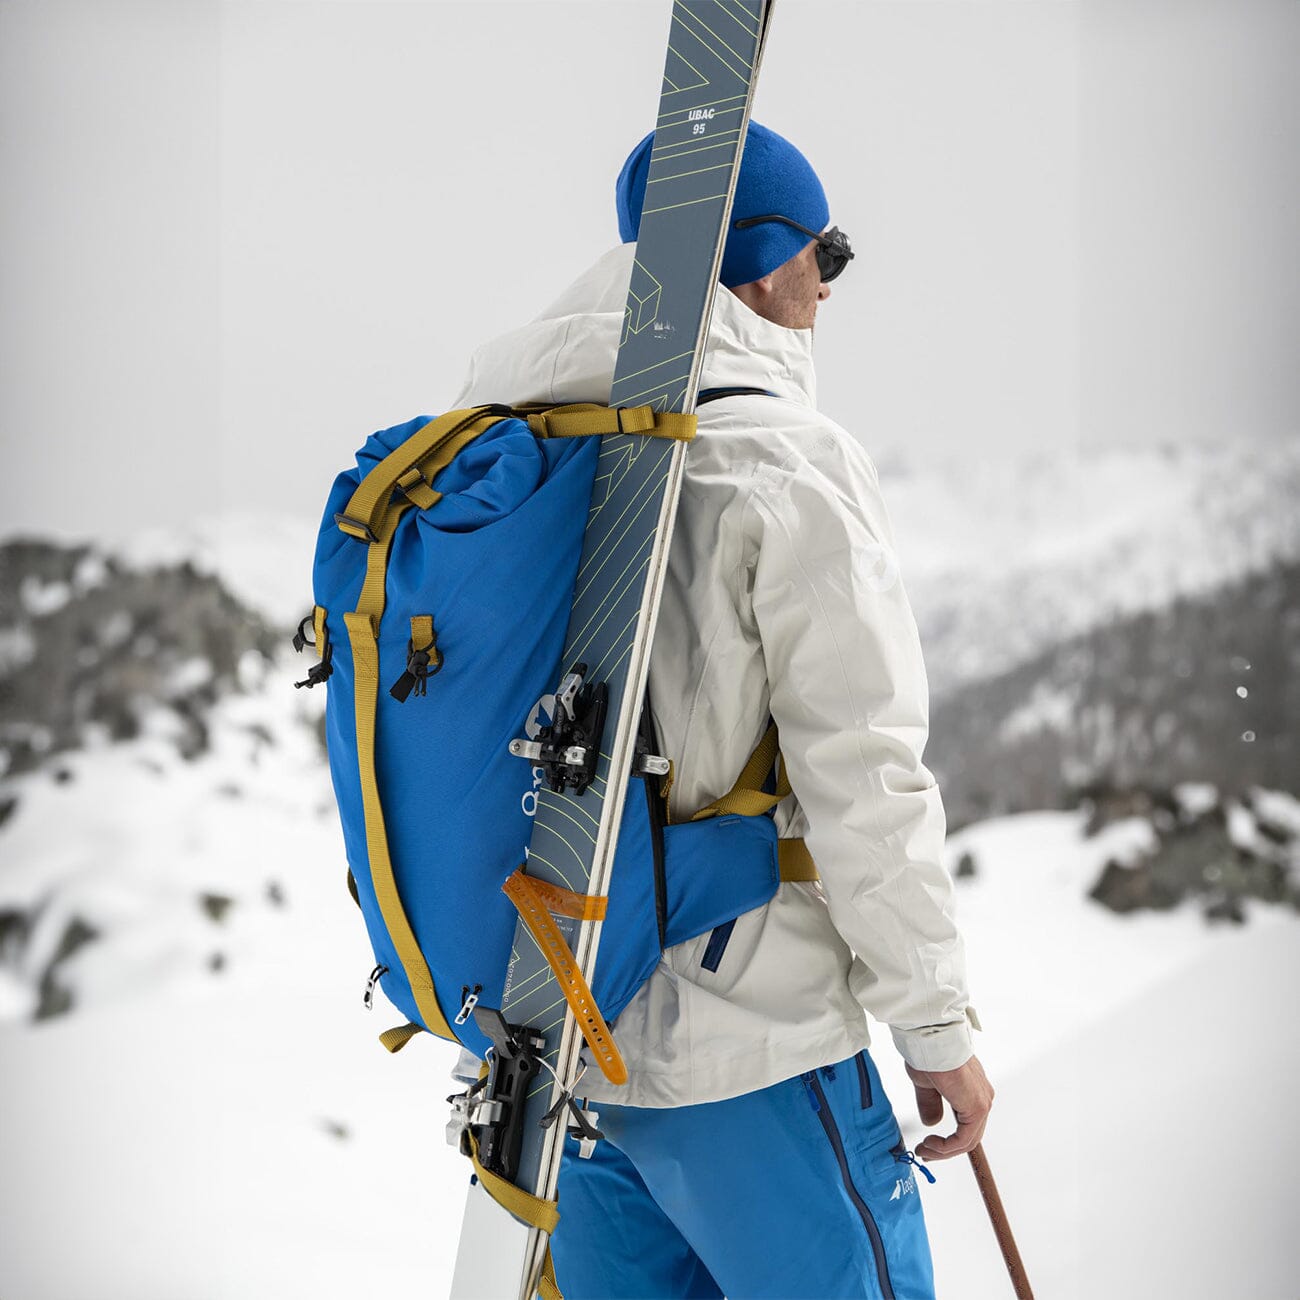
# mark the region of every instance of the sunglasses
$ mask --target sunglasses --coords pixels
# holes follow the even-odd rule
[[[831,281],[841,274],[854,255],[847,235],[835,226],[823,233],[812,230],[784,216],[777,214],[769,214],[736,220],[733,224],[734,229],[743,230],[765,222],[780,222],[801,232],[817,242],[816,259],[823,284]]]

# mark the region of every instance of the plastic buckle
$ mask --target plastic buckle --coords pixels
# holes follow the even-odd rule
[[[364,536],[356,540],[364,540],[371,544],[378,544],[380,540],[374,533],[367,523],[353,518],[343,513],[335,513],[333,517],[336,524],[343,531],[353,537],[356,533],[348,533],[348,528],[355,529]]]

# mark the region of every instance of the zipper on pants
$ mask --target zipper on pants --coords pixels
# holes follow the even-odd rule
[[[879,1283],[884,1300],[896,1300],[889,1275],[882,1237],[870,1209],[853,1182],[841,1137],[824,1091],[815,1070],[801,1076],[807,1090],[812,1108],[818,1116],[835,1155],[846,1192],[861,1217],[869,1238],[875,1260]]]

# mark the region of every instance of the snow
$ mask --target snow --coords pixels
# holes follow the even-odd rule
[[[72,781],[24,777],[6,835],[0,906],[43,894],[106,930],[67,963],[66,978],[85,998],[73,1014],[47,1022],[0,1024],[0,1062],[8,1103],[0,1120],[0,1221],[6,1225],[0,1291],[8,1300],[173,1300],[177,1297],[339,1300],[399,1292],[445,1294],[468,1172],[442,1138],[454,1051],[426,1037],[390,1058],[374,1040],[396,1017],[360,1006],[371,953],[343,883],[342,856],[325,774],[295,717],[307,693],[282,690],[293,670],[287,662],[265,697],[229,701],[217,711],[212,754],[182,764],[155,738],[71,758]],[[1280,909],[1251,906],[1247,927],[1207,928],[1194,908],[1117,917],[1084,897],[1106,859],[1141,852],[1141,819],[1118,822],[1085,840],[1079,813],[1030,813],[973,826],[951,838],[950,853],[973,852],[978,874],[958,888],[974,998],[984,1027],[977,1049],[999,1093],[985,1146],[1038,1295],[1056,1300],[1204,1299],[1236,1294],[1248,1258],[1251,1295],[1259,1300],[1294,1300],[1295,1238],[1283,1228],[1297,1155],[1289,1092],[1298,1061],[1289,994],[1296,981],[1297,918]],[[1002,1300],[1009,1288],[965,1160],[935,1163],[938,1185],[924,1189],[942,1297]],[[911,1146],[920,1138],[907,1083],[886,1032],[876,1029],[874,1051]],[[206,888],[236,899],[221,925],[204,916],[193,900]],[[0,984],[0,1010],[23,1011],[23,989]],[[273,906],[264,887],[279,880],[287,905]],[[212,975],[205,956],[222,951],[226,968]]]
[[[19,602],[24,611],[30,615],[38,617],[56,612],[64,607],[72,597],[71,587],[66,582],[44,582],[34,575],[28,574],[22,581],[19,592]]]
[[[186,529],[142,529],[113,545],[111,553],[130,567],[140,569],[189,562],[201,572],[214,574],[263,616],[282,626],[294,626],[312,607],[312,562],[319,522],[298,517],[227,513],[196,517]]]

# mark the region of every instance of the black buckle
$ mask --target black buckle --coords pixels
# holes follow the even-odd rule
[[[355,519],[343,513],[335,513],[333,517],[335,523],[344,531],[343,525],[347,525],[358,530],[364,534],[364,539],[371,544],[378,544],[380,540],[365,522]]]

